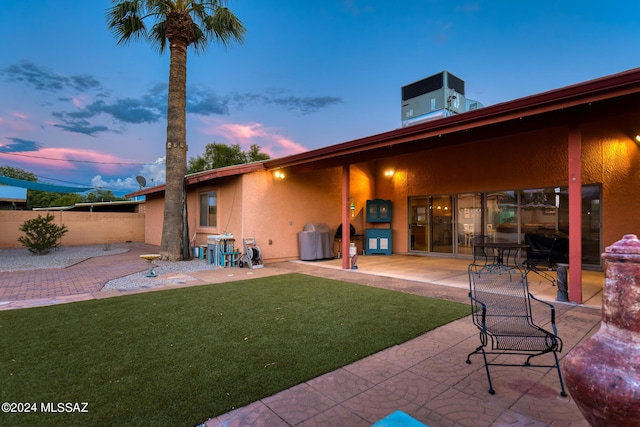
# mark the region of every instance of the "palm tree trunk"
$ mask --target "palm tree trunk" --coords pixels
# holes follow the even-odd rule
[[[186,134],[186,75],[187,45],[184,40],[177,38],[170,41],[170,66],[168,94],[167,130],[166,153],[166,182],[164,216],[160,254],[162,260],[178,261],[183,259],[183,228],[185,224],[183,217],[183,207],[186,200],[183,188],[183,182],[187,167],[186,155],[187,151]]]

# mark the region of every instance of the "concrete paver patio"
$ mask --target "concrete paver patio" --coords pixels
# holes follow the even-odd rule
[[[490,395],[481,357],[474,358],[471,365],[465,363],[466,355],[478,346],[478,334],[470,319],[466,317],[429,332],[408,342],[385,350],[347,366],[209,420],[204,424],[209,427],[228,426],[369,426],[398,409],[431,427],[498,426],[589,426],[571,397],[561,398],[557,374],[552,369],[503,367],[492,367],[492,374],[496,395]],[[67,268],[20,272],[0,273],[0,309],[20,308],[157,290],[297,272],[432,297],[468,303],[465,262],[460,260],[426,260],[406,258],[396,262],[409,262],[402,268],[391,268],[391,258],[361,257],[358,270],[344,270],[335,267],[336,261],[318,262],[283,262],[268,264],[262,269],[215,269],[189,273],[189,281],[180,274],[175,283],[129,291],[100,291],[107,281],[147,269],[146,262],[138,258],[140,254],[158,251],[152,246],[132,243],[129,252],[93,258]],[[601,312],[596,291],[589,306],[556,302],[558,331],[564,343],[563,357],[579,342],[597,331],[600,325]],[[596,273],[590,280],[598,281]]]

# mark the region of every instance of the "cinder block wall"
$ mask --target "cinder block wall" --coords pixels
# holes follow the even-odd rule
[[[55,223],[60,225],[64,224],[69,231],[61,238],[61,245],[68,246],[129,242],[145,242],[145,213],[93,212],[56,211],[49,212],[35,211],[0,211],[0,248],[7,248],[22,247],[18,239],[23,233],[18,229],[27,220],[41,216],[51,215],[55,217]]]

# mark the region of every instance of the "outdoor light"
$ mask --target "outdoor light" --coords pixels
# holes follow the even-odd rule
[[[392,177],[394,175],[394,171],[393,169],[389,169],[385,171],[384,174],[387,177]]]
[[[275,178],[279,179],[283,179],[285,178],[285,174],[281,171],[280,170],[276,170],[274,173]]]
[[[635,137],[635,141],[639,143],[640,143],[640,134],[637,134]]]
[[[355,204],[353,200],[352,199],[350,206],[351,217],[354,217],[355,215]]]

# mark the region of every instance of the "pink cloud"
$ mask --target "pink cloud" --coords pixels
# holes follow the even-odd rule
[[[82,109],[87,105],[87,102],[84,97],[73,97],[72,100],[72,102],[77,108]]]
[[[107,174],[117,172],[121,166],[114,164],[102,164],[105,163],[125,163],[129,161],[107,153],[91,150],[58,147],[56,148],[43,148],[37,151],[4,153],[0,151],[0,159],[7,160],[28,171],[32,171],[35,167],[39,170],[43,169],[53,172],[69,172],[82,169],[89,166],[97,172]]]
[[[29,118],[26,114],[17,112],[13,112],[12,115],[13,116],[19,119],[26,120]]]
[[[245,151],[253,144],[260,146],[261,151],[273,158],[277,158],[307,151],[309,149],[290,138],[285,137],[276,129],[270,128],[262,124],[253,122],[241,124],[239,123],[221,123],[215,120],[204,118],[202,120],[207,126],[201,130],[204,134],[218,136],[224,140],[217,142],[224,142],[230,144],[239,144]]]
[[[14,111],[10,113],[8,117],[4,117],[0,116],[0,129],[6,130],[6,136],[15,136],[19,134],[19,133],[36,130],[38,127],[30,122],[30,116],[24,113]]]

